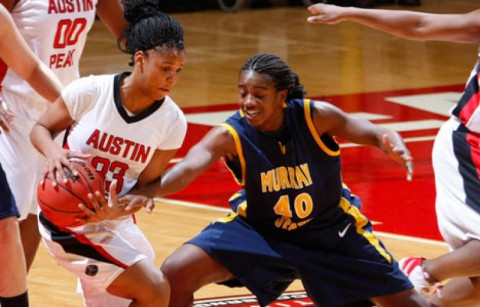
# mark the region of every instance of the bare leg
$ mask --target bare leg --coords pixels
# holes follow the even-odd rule
[[[428,300],[414,290],[408,290],[393,294],[369,299],[374,303],[379,306],[398,307],[403,307],[407,306],[412,307],[429,307],[436,306],[428,301]]]
[[[143,260],[136,263],[130,267],[117,277],[107,289],[110,294],[133,300],[130,306],[136,306],[167,307],[169,303],[170,293],[170,286],[168,281],[163,274],[154,264],[147,260]]]
[[[436,258],[428,259],[424,260],[424,268],[432,277],[439,281],[443,281],[455,277],[465,277],[480,276],[480,241],[476,240],[472,240],[463,246],[451,252]]]
[[[424,268],[433,278],[439,281],[448,281],[441,291],[440,296],[435,296],[433,299],[434,302],[443,306],[480,306],[480,287],[479,283],[480,275],[480,241],[476,240],[472,240],[463,246],[451,252],[436,258],[428,259],[424,260]]]
[[[207,284],[229,280],[234,277],[227,269],[217,262],[199,247],[191,244],[185,244],[179,248],[171,255],[166,259],[161,268],[170,282],[171,286],[171,292],[170,307],[186,307],[193,306],[194,292]]]
[[[432,298],[432,302],[440,306],[449,307],[476,307],[480,306],[480,281],[478,277],[476,278],[460,277],[462,278],[456,278],[449,280],[446,284],[437,295]]]
[[[37,220],[37,215],[29,214],[26,219],[20,222],[20,230],[21,240],[23,247],[27,269],[27,273],[28,272],[34,260],[40,243],[41,237],[38,227]]]
[[[23,252],[22,244],[21,244],[17,218],[15,217],[11,217],[6,219],[0,220],[0,240],[1,244],[0,261],[0,297],[14,297],[26,292],[27,288],[27,283],[26,278],[27,274],[25,260]]]

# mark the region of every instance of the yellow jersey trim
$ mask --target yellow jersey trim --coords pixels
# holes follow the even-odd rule
[[[246,218],[247,216],[247,202],[245,199],[237,208],[236,214],[237,214],[242,217]],[[242,195],[239,193],[234,193],[229,199],[229,203]]]
[[[366,238],[369,243],[390,263],[392,263],[392,258],[390,254],[380,245],[380,241],[370,232],[363,229],[363,228],[368,222],[367,218],[362,214],[360,212],[358,208],[350,204],[346,199],[342,197],[340,203],[340,208],[346,213],[350,215],[354,218],[356,222],[354,226],[358,234],[359,234]]]
[[[244,186],[245,182],[246,170],[246,162],[243,153],[243,151],[241,143],[240,138],[236,130],[230,125],[226,123],[224,123],[218,124],[228,130],[231,134],[233,136],[238,156],[241,166],[241,180],[238,180],[238,179],[230,168],[227,167],[232,174],[234,179],[240,186]]]
[[[324,152],[331,156],[339,156],[340,154],[340,149],[334,151],[329,148],[324,144],[319,135],[314,125],[313,120],[311,114],[311,100],[309,99],[305,99],[304,102],[304,113],[307,125],[313,137],[316,142]]]
[[[230,222],[236,218],[237,216],[236,212],[230,211],[228,215],[228,216],[221,218],[218,219],[213,222],[227,223]]]

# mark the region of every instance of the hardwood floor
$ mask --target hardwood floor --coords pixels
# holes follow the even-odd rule
[[[345,23],[333,26],[306,24],[308,13],[304,7],[275,7],[266,9],[247,9],[231,14],[216,10],[171,14],[181,21],[186,32],[187,55],[186,66],[178,84],[171,95],[181,107],[192,107],[236,103],[236,78],[241,65],[249,56],[262,52],[272,52],[284,58],[297,73],[310,96],[335,95],[439,86],[464,83],[477,57],[477,46],[436,42],[417,42],[404,40],[352,23]],[[222,216],[226,213],[215,208],[191,207],[170,203],[166,200],[159,200],[156,210],[151,214],[142,213],[138,215],[139,224],[155,248],[158,264],[179,245],[193,236],[213,219]],[[31,306],[81,306],[82,298],[75,294],[76,281],[73,275],[55,264],[42,245],[29,275],[29,290]],[[81,64],[81,75],[110,73],[128,70],[128,57],[117,50],[114,39],[98,21],[90,34]],[[397,259],[409,255],[437,256],[447,251],[446,246],[440,242],[397,236],[390,234],[378,234]],[[423,5],[411,9],[443,13],[466,12],[478,8],[478,1],[458,0],[423,0]],[[211,285],[198,292],[198,298],[228,295],[235,293],[248,293],[245,289],[232,289]],[[406,8],[393,5],[384,8],[393,9],[402,9]],[[301,289],[301,284],[295,283],[291,289]]]

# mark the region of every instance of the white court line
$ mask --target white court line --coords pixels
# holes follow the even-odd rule
[[[436,240],[413,237],[404,235],[400,235],[382,232],[378,231],[374,231],[374,233],[386,238],[396,239],[400,240],[413,242],[417,243],[421,243],[438,246],[447,247],[449,246],[445,243],[446,242]]]
[[[423,136],[421,137],[416,137],[406,138],[404,139],[405,143],[417,142],[434,140],[435,138],[435,136]],[[352,143],[344,143],[340,144],[341,149],[342,148],[347,148],[363,146],[367,146],[368,145],[363,145]],[[170,163],[176,163],[180,162],[183,158],[184,157],[178,157],[180,158],[175,158],[170,160]]]
[[[418,137],[404,138],[404,142],[407,143],[415,142],[426,141],[434,140],[436,136],[421,136],[423,137]],[[342,148],[348,148],[352,147],[367,146],[365,145],[357,144],[353,143],[344,143],[340,144],[341,149]],[[179,162],[178,160],[177,162]]]
[[[218,207],[210,205],[190,202],[186,201],[176,200],[164,198],[155,198],[154,201],[161,202],[173,205],[195,208],[203,209],[212,211],[223,212],[227,213],[231,209]],[[438,246],[447,247],[446,243],[441,241],[421,238],[408,236],[404,235],[400,235],[382,232],[374,231],[374,233],[384,237],[394,239],[413,242],[416,243],[421,243],[425,244]]]
[[[427,141],[434,140],[435,138],[435,136],[424,136],[422,137],[416,137],[406,138],[404,139],[405,143],[418,142],[423,141]],[[363,145],[352,143],[344,143],[340,144],[341,149],[342,148],[347,148],[354,147],[365,146],[367,145]],[[175,158],[170,160],[170,163],[176,163],[180,162],[183,158],[184,157],[178,157],[180,158]]]
[[[226,213],[230,211],[230,209],[204,204],[190,202],[186,201],[176,200],[164,198],[155,198],[154,201],[163,202],[169,204],[195,208],[206,209],[213,211],[225,212]]]

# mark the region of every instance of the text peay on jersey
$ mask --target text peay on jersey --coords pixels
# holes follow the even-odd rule
[[[273,133],[263,133],[250,126],[240,110],[222,124],[234,136],[239,156],[234,160],[226,160],[227,167],[231,170],[236,180],[245,189],[232,196],[230,202],[233,210],[245,218],[253,225],[269,229],[280,229],[289,231],[330,220],[336,214],[342,195],[342,183],[339,145],[330,135],[318,135],[313,123],[311,107],[314,101],[299,99],[288,100],[284,107],[285,115],[285,123],[280,131]]]
[[[28,1],[18,1],[11,13],[17,27],[31,49],[39,59],[49,67],[65,86],[79,77],[79,63],[87,38],[87,34],[95,22],[97,0],[30,0]],[[28,83],[9,69],[3,82],[3,88],[34,101],[45,102],[44,98],[34,91]]]

